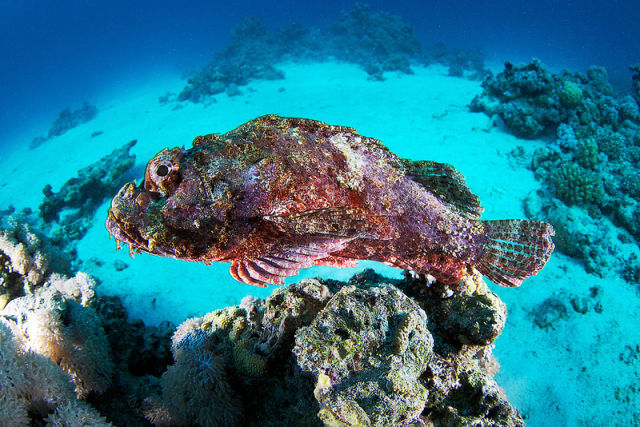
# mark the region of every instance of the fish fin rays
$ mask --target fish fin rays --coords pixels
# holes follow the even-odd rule
[[[354,261],[330,255],[331,253],[342,250],[353,239],[317,238],[311,241],[283,247],[276,251],[259,256],[233,261],[230,269],[230,273],[234,279],[246,284],[265,288],[266,284],[283,285],[286,277],[294,276],[302,269],[311,267],[315,265],[346,266],[352,266]]]
[[[407,159],[402,159],[403,165],[407,174],[416,182],[420,184],[453,207],[462,215],[468,218],[474,219],[479,218],[484,209],[481,207],[479,199],[469,188],[466,183],[463,175],[452,166],[448,164],[431,161],[414,161]]]
[[[497,284],[510,287],[519,286],[523,280],[535,274],[542,269],[550,257],[554,249],[554,245],[550,237],[556,233],[550,224],[538,221],[514,220],[498,220],[494,221],[482,221],[486,229],[487,241],[484,246],[484,253],[476,267],[480,273]]]

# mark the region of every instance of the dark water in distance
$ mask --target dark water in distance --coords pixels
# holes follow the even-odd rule
[[[245,17],[254,15],[273,28],[297,22],[307,25],[326,25],[335,21],[340,11],[352,8],[356,1],[316,1],[282,0],[271,2],[253,0],[219,1],[188,0],[184,1],[73,1],[1,0],[0,5],[0,145],[15,131],[36,124],[49,123],[61,109],[67,106],[77,108],[81,103],[113,89],[147,80],[168,69],[186,71],[206,63],[214,52],[229,40],[231,29]],[[401,16],[412,25],[424,46],[442,41],[450,46],[462,48],[482,47],[488,60],[522,62],[535,55],[552,67],[580,70],[592,64],[607,66],[612,81],[624,89],[629,82],[628,65],[640,62],[640,4],[639,0],[607,1],[590,0],[572,1],[539,0],[535,1],[465,1],[373,0],[367,2],[373,10],[384,10]],[[34,129],[33,136],[47,129]]]

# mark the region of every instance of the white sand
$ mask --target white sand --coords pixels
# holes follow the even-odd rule
[[[521,144],[529,156],[542,141],[522,141],[494,127],[484,114],[469,113],[467,106],[474,95],[481,92],[480,83],[446,76],[444,67],[415,68],[415,76],[389,74],[386,82],[367,81],[365,73],[355,66],[342,64],[314,64],[285,66],[286,80],[252,82],[238,97],[216,96],[217,102],[208,105],[184,103],[182,109],[172,110],[176,103],[158,104],[158,97],[168,91],[179,92],[185,82],[174,76],[154,80],[144,87],[128,89],[123,97],[107,94],[97,105],[100,111],[96,119],[29,151],[27,144],[33,136],[46,133],[46,129],[25,129],[24,140],[16,141],[10,152],[0,152],[0,166],[5,172],[0,179],[0,208],[9,204],[36,209],[42,198],[41,188],[49,182],[55,191],[79,170],[133,138],[140,140],[132,151],[137,155],[136,168],[141,173],[148,159],[164,147],[189,145],[195,135],[225,131],[265,113],[307,117],[357,128],[362,135],[377,137],[402,157],[450,162],[466,176],[471,189],[479,195],[485,209],[484,219],[524,218],[522,202],[529,192],[540,187],[530,171],[512,161],[507,153]],[[506,302],[510,311],[506,329],[497,342],[495,352],[503,368],[496,378],[516,407],[521,410],[529,425],[605,425],[631,422],[638,413],[638,398],[630,390],[640,388],[638,357],[628,366],[619,359],[626,346],[640,345],[640,335],[637,331],[639,300],[631,284],[587,275],[580,264],[556,252],[548,266],[536,277],[527,280],[520,289],[504,289],[491,285]],[[228,275],[228,265],[204,266],[144,255],[129,259],[126,249],[116,252],[103,226],[107,203],[97,212],[95,224],[78,248],[81,259],[99,258],[103,265],[87,262],[84,269],[99,278],[101,293],[121,296],[131,315],[154,325],[166,319],[175,322],[238,302],[245,295],[267,296],[273,289],[263,290],[237,283]],[[533,325],[530,313],[544,299],[560,291],[587,297],[592,286],[601,286],[603,313],[578,314],[569,308],[569,318],[555,323],[555,329],[543,330]],[[372,265],[389,276],[399,277],[401,272],[374,263],[363,263],[356,269],[313,268],[287,282],[318,275],[340,279],[349,278],[353,272]],[[125,261],[129,267],[118,273],[114,267],[115,260]],[[104,131],[99,137],[89,138],[92,131]],[[635,406],[622,402],[627,395]]]

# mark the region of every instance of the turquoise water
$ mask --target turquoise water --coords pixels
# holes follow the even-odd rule
[[[607,425],[639,423],[640,401],[638,313],[640,272],[637,225],[640,151],[639,72],[628,69],[640,59],[639,6],[633,2],[541,2],[494,2],[490,7],[472,2],[371,2],[368,10],[351,2],[266,4],[243,1],[230,6],[195,1],[181,7],[159,2],[36,5],[34,1],[1,6],[4,93],[0,113],[0,161],[5,172],[0,179],[0,211],[31,209],[30,217],[73,261],[60,273],[86,272],[96,278],[98,293],[120,297],[130,316],[155,326],[167,320],[180,325],[185,319],[235,304],[248,295],[264,298],[273,292],[238,283],[229,276],[229,264],[200,265],[143,254],[130,258],[126,247],[118,252],[104,227],[110,200],[125,181],[142,179],[146,162],[164,147],[189,146],[196,135],[224,132],[265,113],[304,117],[356,128],[361,134],[379,139],[400,157],[451,163],[461,172],[486,209],[482,219],[529,218],[551,221],[557,229],[556,251],[546,268],[516,289],[488,285],[508,304],[507,326],[493,349],[501,368],[495,379],[529,425]],[[53,221],[41,209],[46,184],[56,193],[82,170],[133,139],[131,167],[105,180],[111,184],[72,189]],[[310,268],[287,280],[287,284],[315,276],[347,281],[354,273],[369,267],[390,278],[402,278],[402,270],[364,261],[356,269]],[[526,68],[532,57],[540,58],[544,66]],[[495,93],[489,93],[491,75],[499,80]],[[112,157],[103,167],[108,177],[115,163]],[[483,100],[479,109],[470,107],[475,97]],[[530,116],[541,126],[521,124]],[[512,67],[523,71],[510,81]]]

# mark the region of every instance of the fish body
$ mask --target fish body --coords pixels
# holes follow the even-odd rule
[[[105,227],[120,242],[125,242],[134,250],[191,261],[206,262],[231,262],[230,274],[238,280],[252,285],[283,284],[285,278],[313,265],[352,266],[359,260],[373,260],[422,274],[428,274],[445,283],[458,283],[469,265],[475,267],[484,275],[502,286],[516,286],[542,268],[553,251],[553,228],[545,222],[517,220],[478,221],[482,209],[477,198],[467,187],[462,176],[451,165],[427,161],[415,161],[399,158],[377,140],[359,135],[353,128],[329,125],[315,120],[268,115],[253,120],[229,132],[196,137],[190,149],[164,149],[148,163],[143,184],[127,183],[112,201]]]

